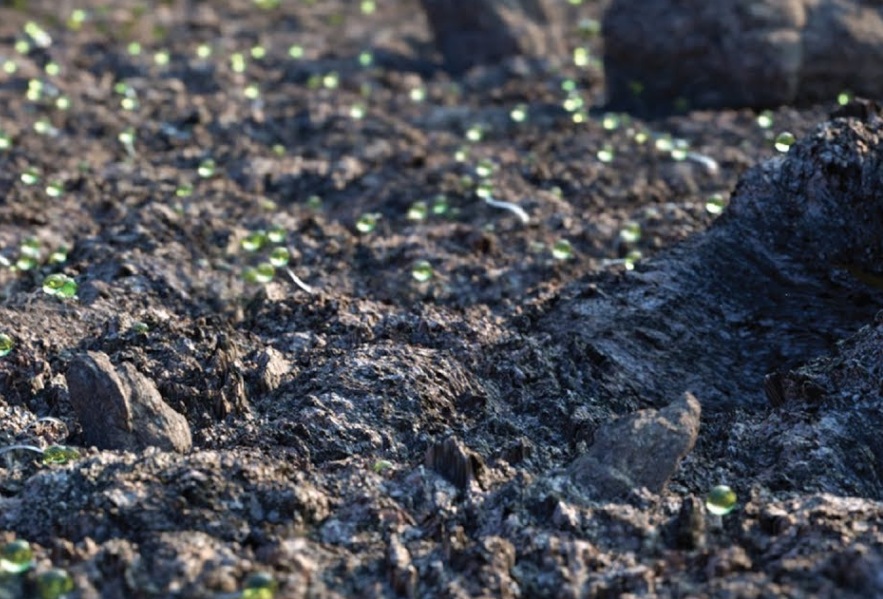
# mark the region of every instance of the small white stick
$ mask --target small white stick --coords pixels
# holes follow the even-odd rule
[[[490,197],[485,197],[484,200],[490,206],[507,210],[513,213],[525,224],[529,223],[529,216],[525,210],[520,206],[516,204],[508,202],[495,200]]]
[[[314,290],[311,286],[307,284],[294,274],[290,268],[285,268],[286,272],[294,283],[301,289],[305,292],[309,294],[313,294]]]
[[[42,455],[46,452],[42,449],[33,445],[17,444],[19,445],[13,445],[0,448],[0,455],[13,451],[20,450],[25,450],[35,452]]]
[[[710,174],[717,174],[719,167],[718,163],[711,157],[701,154],[693,152],[688,152],[686,156],[688,159],[703,165]]]

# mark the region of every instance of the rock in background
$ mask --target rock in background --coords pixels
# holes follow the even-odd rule
[[[479,0],[465,4],[459,0],[422,0],[422,5],[438,49],[442,55],[447,69],[453,73],[461,73],[476,65],[496,63],[517,56],[540,58],[562,54],[561,37],[555,34],[553,11],[547,0]]]
[[[606,12],[603,25],[605,40],[605,68],[610,106],[639,113],[658,114],[695,108],[761,107],[829,100],[845,90],[873,97],[883,95],[883,80],[880,76],[883,59],[883,7],[876,3],[853,0],[725,0],[713,3],[669,0],[614,0]]]

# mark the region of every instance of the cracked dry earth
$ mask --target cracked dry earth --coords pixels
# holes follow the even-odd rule
[[[12,144],[0,153],[0,256],[16,265],[23,242],[41,251],[33,269],[0,269],[0,328],[15,344],[0,361],[0,445],[62,443],[79,449],[79,459],[45,466],[32,451],[0,455],[0,543],[26,539],[35,553],[31,571],[0,577],[2,599],[37,597],[40,573],[62,567],[74,580],[73,598],[237,598],[254,572],[271,573],[282,598],[383,597],[883,597],[883,386],[883,122],[872,104],[855,102],[829,117],[834,105],[776,109],[770,130],[750,110],[700,111],[653,121],[590,114],[579,124],[562,107],[561,81],[573,78],[588,106],[602,103],[603,73],[595,68],[545,68],[515,59],[452,79],[438,69],[415,1],[381,0],[371,16],[349,1],[292,2],[266,11],[247,1],[60,4],[47,1],[0,9],[0,60],[14,59],[17,71],[0,73],[0,126]],[[252,233],[282,228],[297,284],[281,267],[267,284],[243,281],[243,270],[265,260],[271,248],[244,250]],[[482,202],[465,180],[482,160],[491,161],[494,199],[519,205],[530,219]],[[718,483],[734,488],[738,507],[724,518],[706,512],[705,494]],[[53,44],[21,55],[14,48],[28,20],[42,24]],[[78,283],[77,298],[52,297],[41,290],[45,275],[64,272]],[[700,160],[680,160],[667,149],[666,135],[685,140]],[[572,21],[601,17],[602,2],[567,7]],[[564,43],[602,52],[600,38],[583,39],[575,27]],[[799,139],[784,155],[770,141],[783,129]],[[714,193],[730,203],[718,218],[705,207]],[[431,264],[432,278],[418,282],[411,271],[421,259]],[[355,225],[366,214],[378,214],[375,230],[361,234]],[[425,219],[407,218],[414,202],[428,202]],[[90,18],[73,29],[66,21],[76,7]],[[552,256],[561,239],[573,245],[568,260]],[[31,79],[45,80],[39,98],[27,99]],[[27,186],[20,174],[38,168],[41,184]],[[48,255],[68,247],[66,262],[49,263]],[[245,72],[234,71],[230,57],[243,52]],[[48,181],[61,181],[63,194],[47,196]],[[124,110],[117,83],[138,106]],[[216,166],[207,178],[196,172],[210,157]],[[117,136],[130,128],[136,137],[128,149]],[[523,104],[529,118],[519,123],[509,113]]]

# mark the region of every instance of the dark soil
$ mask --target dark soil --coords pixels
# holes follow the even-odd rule
[[[25,240],[38,239],[41,255],[33,269],[0,268],[0,328],[16,345],[0,362],[0,446],[60,442],[81,448],[81,459],[45,467],[26,451],[0,455],[0,541],[29,540],[38,563],[32,573],[0,578],[0,599],[33,597],[38,572],[59,566],[75,578],[74,598],[229,597],[256,571],[272,572],[282,597],[883,597],[883,442],[879,442],[883,333],[876,255],[845,254],[825,265],[785,208],[764,220],[752,204],[776,168],[803,193],[819,183],[794,165],[813,164],[846,196],[872,185],[852,167],[879,136],[880,124],[841,124],[815,131],[836,104],[774,110],[772,128],[762,128],[753,111],[694,112],[657,121],[604,117],[602,70],[513,59],[453,79],[440,68],[416,0],[378,0],[376,13],[364,16],[357,1],[291,2],[266,10],[247,0],[81,3],[34,0],[0,8],[0,61],[15,60],[17,72],[0,72],[0,127],[12,140],[0,154],[0,257],[15,266]],[[704,409],[697,443],[662,494],[641,488],[614,500],[574,486],[567,469],[614,418],[676,401],[685,390],[695,393]],[[72,362],[87,351],[104,352],[115,365],[132,364],[190,424],[193,448],[186,454],[134,447],[127,451],[90,448],[64,378]],[[295,280],[281,267],[267,284],[243,281],[243,270],[267,259],[273,244],[251,253],[241,247],[246,235],[282,226]],[[580,33],[580,19],[601,19],[603,2],[587,1],[569,10],[568,45],[602,56],[602,38]],[[493,198],[521,206],[530,220],[481,200],[463,180],[483,160],[493,161]],[[704,494],[721,482],[737,491],[739,507],[723,519],[704,512]],[[23,56],[14,49],[30,19],[43,24],[53,43]],[[739,247],[767,247],[747,232],[780,217],[788,241],[742,255]],[[855,130],[856,150],[828,169],[820,144]],[[58,271],[78,281],[77,299],[53,297],[41,291],[44,276]],[[742,180],[749,168],[779,155],[772,139],[783,130],[808,141]],[[562,107],[564,80],[574,80],[588,110],[582,123]],[[714,194],[747,198],[717,222],[705,205]],[[418,283],[411,271],[421,259],[431,263],[433,278]],[[689,157],[666,151],[667,136],[688,142]],[[77,29],[67,24],[73,8],[87,8],[90,19]],[[134,90],[139,106],[125,111],[118,82]],[[360,234],[355,224],[366,214],[379,214],[374,231]],[[563,239],[573,244],[570,259],[556,259],[551,250]],[[41,171],[40,183],[28,186],[19,175],[31,166]],[[431,208],[423,221],[407,218],[415,201]],[[39,100],[25,97],[33,79],[45,81]],[[68,435],[50,423],[32,424],[46,415],[66,422]],[[246,72],[233,71],[230,56],[244,53]],[[216,172],[204,179],[196,169],[211,157]],[[130,127],[137,137],[129,149],[117,137]],[[516,123],[509,113],[523,103],[529,118]],[[50,264],[49,254],[68,247],[66,262]],[[439,193],[447,197],[447,212],[431,211]],[[65,190],[56,198],[44,188],[57,179]],[[622,237],[633,222],[640,226],[639,240]],[[208,59],[195,54],[204,42],[215,51]],[[362,51],[372,52],[373,66],[359,65]],[[60,75],[45,75],[47,62],[59,64]],[[160,49],[169,52],[168,65],[153,60]],[[289,57],[292,44],[303,46],[303,58]],[[466,139],[475,126],[484,132],[479,142]],[[267,50],[259,61],[249,53],[258,44]]]

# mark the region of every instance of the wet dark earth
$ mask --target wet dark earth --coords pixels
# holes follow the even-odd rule
[[[63,2],[30,0],[0,6],[0,452],[0,599],[40,597],[107,598],[342,597],[883,597],[883,315],[883,123],[874,106],[843,94],[825,103],[768,110],[695,110],[649,121],[604,109],[602,1],[565,4],[567,55],[543,62],[514,57],[453,77],[443,69],[417,1]],[[705,502],[716,485],[731,486],[736,506]],[[26,541],[33,557],[11,554]]]

